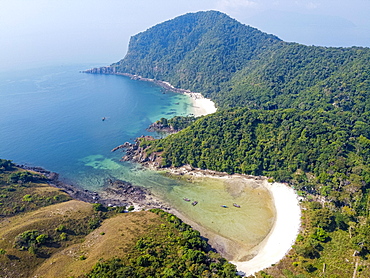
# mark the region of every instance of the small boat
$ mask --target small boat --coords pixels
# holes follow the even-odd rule
[[[225,205],[221,205],[221,207],[225,208],[229,208]]]
[[[106,119],[106,117],[104,117],[103,116],[102,121],[105,121]]]
[[[233,206],[238,208],[242,207],[241,206],[235,203],[234,202]]]
[[[195,201],[191,204],[194,206],[198,204],[198,203],[199,202]]]
[[[191,199],[185,198],[183,198],[184,201],[189,202],[190,200]]]

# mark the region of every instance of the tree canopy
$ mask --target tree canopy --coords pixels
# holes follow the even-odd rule
[[[245,107],[268,110],[280,108],[296,108],[302,110],[316,109],[350,111],[361,113],[368,111],[370,106],[368,94],[370,90],[369,76],[370,72],[370,49],[358,47],[343,48],[308,46],[295,43],[287,43],[275,36],[264,33],[254,28],[242,24],[222,13],[214,11],[187,14],[157,25],[131,38],[128,52],[124,59],[111,66],[117,71],[167,81],[176,87],[202,93],[216,102],[219,107]]]

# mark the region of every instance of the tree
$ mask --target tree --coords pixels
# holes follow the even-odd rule
[[[47,242],[48,237],[49,236],[45,234],[41,234],[38,230],[28,230],[16,236],[15,240],[14,245],[21,250],[27,250],[32,254],[38,253],[37,252],[37,248],[41,246]]]
[[[13,164],[11,160],[1,159],[0,160],[0,171],[3,170],[7,171],[12,169],[15,165]]]

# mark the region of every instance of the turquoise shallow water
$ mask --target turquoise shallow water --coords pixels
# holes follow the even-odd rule
[[[90,190],[100,190],[108,178],[117,178],[142,186],[150,188],[183,214],[206,229],[234,241],[242,248],[253,247],[265,237],[272,227],[274,216],[274,211],[269,194],[264,190],[246,186],[237,181],[232,184],[228,181],[205,179],[187,181],[183,179],[172,178],[153,171],[143,169],[140,165],[119,161],[122,155],[120,151],[112,153],[113,148],[142,135],[155,135],[145,130],[151,123],[163,117],[172,117],[176,115],[186,115],[192,112],[191,101],[185,96],[167,91],[151,83],[133,80],[123,76],[86,74],[78,72],[93,65],[76,65],[44,68],[24,71],[2,73],[0,77],[0,158],[12,159],[15,163],[42,167],[59,173],[63,180]],[[194,207],[183,200],[184,196],[200,202]],[[240,203],[241,209],[233,207],[232,202]],[[220,208],[223,204],[228,205],[228,209]]]

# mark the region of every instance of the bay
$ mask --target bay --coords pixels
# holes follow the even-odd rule
[[[125,76],[85,74],[79,72],[94,65],[67,65],[1,73],[0,81],[0,158],[10,159],[19,164],[38,166],[59,173],[62,180],[90,190],[98,191],[103,188],[105,181],[110,178],[124,180],[150,189],[191,221],[201,226],[212,235],[218,235],[233,242],[240,249],[251,249],[264,239],[272,228],[274,220],[274,209],[270,194],[260,186],[248,186],[241,181],[204,178],[188,180],[176,178],[143,168],[139,165],[120,161],[123,152],[110,152],[113,148],[142,135],[160,135],[147,132],[146,128],[153,122],[163,117],[169,118],[178,115],[187,115],[193,112],[191,101],[187,96],[167,91],[153,83],[133,80]],[[230,259],[238,259],[248,256],[248,252],[237,252],[230,255]],[[199,201],[196,207],[184,201],[184,197]],[[235,202],[242,206],[240,210],[231,205]],[[227,204],[229,209],[219,207]]]
[[[0,76],[0,156],[14,161],[19,164],[28,164],[36,166],[41,166],[49,170],[58,172],[67,181],[76,182],[89,189],[97,189],[102,186],[105,177],[104,170],[121,168],[120,159],[122,155],[109,153],[111,149],[127,141],[133,142],[133,138],[149,134],[145,129],[153,122],[163,117],[171,117],[175,115],[186,115],[190,113],[191,107],[188,97],[170,92],[148,82],[135,81],[123,76],[86,74],[78,72],[89,67],[89,65],[53,67],[7,73]]]

